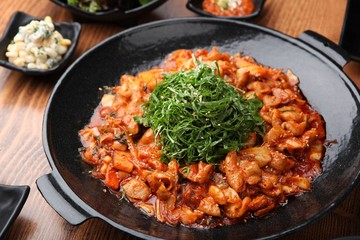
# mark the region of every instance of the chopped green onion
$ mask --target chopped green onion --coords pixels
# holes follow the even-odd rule
[[[164,75],[164,79],[153,91],[148,102],[143,105],[144,111],[144,116],[135,118],[136,121],[152,129],[156,135],[161,136],[162,155],[161,160],[165,162],[175,159],[181,163],[189,164],[204,161],[211,164],[215,164],[222,160],[228,152],[241,149],[245,144],[250,132],[255,132],[263,136],[265,130],[264,123],[259,114],[259,110],[262,106],[262,102],[258,98],[246,99],[242,96],[242,91],[226,83],[220,76],[215,74],[217,68],[195,61],[197,65],[195,69]]]

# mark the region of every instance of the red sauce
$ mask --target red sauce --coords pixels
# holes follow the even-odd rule
[[[250,57],[237,54],[231,56],[214,48],[210,51],[200,49],[192,51],[183,49],[178,50],[169,55],[160,67],[141,72],[136,76],[125,75],[121,77],[121,84],[112,88],[111,94],[106,94],[95,111],[90,123],[79,132],[83,146],[80,150],[83,160],[94,167],[92,175],[102,181],[112,192],[121,198],[125,197],[150,216],[154,216],[158,221],[173,225],[181,224],[191,227],[202,227],[209,228],[243,222],[272,214],[277,208],[286,204],[289,198],[311,190],[311,183],[321,172],[321,162],[324,156],[325,124],[321,116],[304,99],[297,85],[299,80],[293,74],[285,73],[281,70],[263,66]],[[266,124],[266,135],[262,137],[253,134],[254,138],[249,138],[247,147],[238,151],[229,152],[218,165],[211,165],[204,162],[188,165],[178,163],[175,159],[167,164],[161,161],[161,147],[152,131],[134,122],[134,117],[142,115],[141,105],[148,101],[151,92],[162,79],[162,72],[172,72],[193,68],[192,55],[208,63],[217,62],[222,76],[228,83],[243,90],[246,96],[256,96],[265,104],[259,112]]]
[[[212,0],[204,0],[202,6],[204,11],[219,16],[245,16],[250,14],[254,12],[255,7],[253,1],[251,0],[230,0],[226,1]],[[219,3],[220,2],[228,2],[224,4]],[[227,4],[230,2],[234,2],[234,4]],[[223,7],[226,6],[225,8]]]

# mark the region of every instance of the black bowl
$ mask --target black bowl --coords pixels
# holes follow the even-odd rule
[[[130,21],[130,23],[139,16],[149,12],[166,2],[168,0],[153,0],[147,4],[128,10],[124,10],[117,8],[112,9],[104,11],[100,11],[93,13],[89,12],[67,3],[67,0],[49,0],[56,4],[69,10],[72,14],[76,20],[84,22],[87,21],[111,22],[114,22],[127,25]]]
[[[360,94],[353,82],[348,78],[341,68],[345,63],[342,58],[337,58],[337,49],[330,48],[331,44],[323,42],[319,43],[329,54],[320,51],[307,43],[317,40],[306,32],[307,40],[296,39],[267,28],[245,22],[212,18],[194,17],[192,18],[176,19],[154,22],[129,29],[111,37],[82,55],[62,76],[55,86],[45,110],[43,126],[43,146],[53,172],[37,179],[37,185],[42,194],[52,207],[71,224],[79,224],[90,218],[97,217],[119,229],[145,239],[233,239],[278,238],[302,228],[323,216],[340,203],[359,181],[360,159]],[[120,200],[109,192],[103,192],[104,185],[87,172],[92,168],[82,161],[78,149],[81,145],[78,133],[89,121],[101,98],[99,88],[118,85],[120,76],[124,74],[134,74],[158,65],[170,52],[182,48],[188,49],[205,48],[210,49],[216,45],[220,51],[232,54],[239,52],[253,57],[262,64],[278,68],[290,68],[300,79],[300,88],[312,107],[323,116],[326,123],[326,139],[332,142],[327,147],[323,163],[323,173],[313,183],[312,191],[290,200],[288,204],[278,209],[270,216],[264,219],[250,221],[245,224],[238,224],[208,229],[169,226],[146,216],[129,202]]]
[[[35,76],[39,76],[52,74],[56,73],[60,71],[69,63],[70,59],[74,52],[78,43],[79,36],[81,31],[81,25],[75,22],[73,23],[58,23],[54,22],[55,28],[58,31],[62,34],[64,38],[71,39],[72,43],[63,57],[60,63],[55,66],[51,68],[46,70],[36,69],[29,69],[24,67],[20,67],[10,63],[5,55],[8,46],[14,37],[18,32],[20,27],[28,24],[33,20],[42,20],[39,18],[34,17],[22,12],[15,12],[11,18],[5,31],[0,41],[0,65],[13,70],[19,71],[27,75]]]
[[[202,6],[203,0],[188,0],[186,7],[190,10],[202,16],[220,18],[226,19],[241,20],[246,20],[257,17],[261,12],[264,4],[266,0],[254,0],[254,3],[255,7],[254,12],[248,15],[242,16],[218,16],[207,12],[203,10]]]
[[[4,237],[7,231],[15,220],[19,214],[25,203],[27,198],[30,191],[30,186],[17,186],[1,185],[0,183],[0,240]]]

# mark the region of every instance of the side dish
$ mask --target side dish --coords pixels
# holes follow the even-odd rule
[[[253,2],[253,0],[204,0],[202,4],[203,10],[209,13],[219,16],[245,16],[250,14],[254,12],[255,6]]]
[[[311,182],[322,172],[321,163],[324,155],[325,125],[321,116],[313,110],[298,88],[299,78],[289,70],[276,69],[259,64],[253,58],[239,54],[229,55],[214,48],[210,51],[205,49],[191,50],[180,49],[170,54],[160,66],[139,73],[135,76],[126,74],[120,77],[120,86],[102,88],[104,94],[88,125],[78,132],[83,146],[79,150],[83,160],[92,166],[91,175],[103,181],[107,188],[121,200],[127,199],[149,216],[155,217],[158,221],[173,225],[181,224],[191,227],[214,227],[238,223],[265,216],[287,203],[290,196],[297,196],[311,189]]]
[[[12,42],[8,45],[6,55],[10,63],[20,67],[25,67],[31,69],[48,69],[57,65],[61,60],[63,55],[67,52],[68,48],[71,44],[71,40],[64,38],[55,28],[51,18],[48,16],[39,21],[35,20],[24,26],[19,27],[19,32],[14,37]]]
[[[105,11],[111,9],[118,8],[126,10],[134,8],[148,3],[152,0],[67,0],[67,3],[74,6],[78,7],[83,10],[93,13],[100,11]]]

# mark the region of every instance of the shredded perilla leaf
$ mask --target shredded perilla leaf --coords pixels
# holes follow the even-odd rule
[[[226,83],[216,72],[219,72],[217,66],[211,67],[194,59],[197,68],[170,74],[165,74],[164,79],[153,91],[148,102],[143,105],[145,113],[142,117],[136,117],[136,121],[153,130],[156,136],[160,136],[160,143],[162,147],[162,155],[161,160],[165,162],[175,159],[180,163],[189,164],[201,161],[205,161],[211,164],[215,164],[224,158],[229,151],[240,150],[245,144],[250,132],[254,132],[264,135],[264,122],[258,113],[263,103],[257,98],[245,99],[242,95],[242,91]]]

